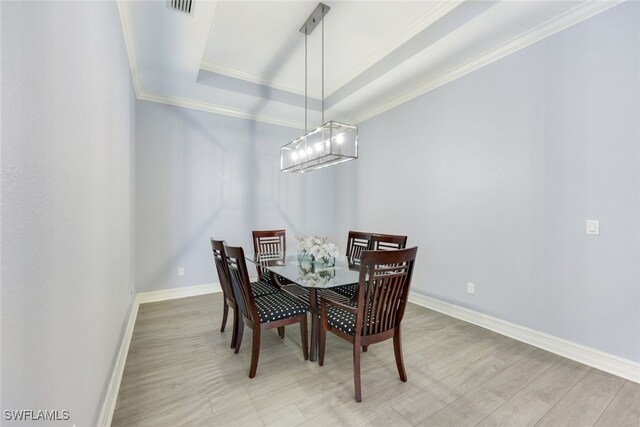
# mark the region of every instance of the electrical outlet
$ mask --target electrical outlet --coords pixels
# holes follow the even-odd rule
[[[586,220],[586,234],[589,235],[598,235],[600,234],[599,225],[599,220]]]
[[[467,292],[470,294],[475,294],[475,284],[471,282],[468,282],[467,285]]]
[[[178,276],[180,277],[184,276],[185,272],[184,273],[184,269],[185,268],[181,267],[179,268],[178,269]]]

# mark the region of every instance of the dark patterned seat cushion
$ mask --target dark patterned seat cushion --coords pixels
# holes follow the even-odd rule
[[[354,335],[356,316],[354,313],[349,312],[337,307],[332,306],[329,304],[327,304],[327,316],[329,325],[346,333],[350,335]],[[356,302],[352,302],[347,304],[354,307]],[[364,324],[368,323],[370,318],[364,319]]]
[[[356,315],[354,314],[327,304],[327,318],[329,325],[346,333],[350,335],[354,335],[355,325],[356,319]]]
[[[260,281],[265,283],[272,284],[271,275],[269,271],[268,270],[264,270],[261,274],[259,280]]]
[[[332,292],[333,291],[341,295],[351,298],[356,294],[358,283],[354,283],[356,284],[352,284],[340,286],[332,288]]]
[[[308,305],[282,292],[278,292],[260,297],[255,299],[255,302],[260,319],[260,323],[265,323],[273,321],[285,319],[301,315],[308,312]]]
[[[251,287],[253,294],[255,298],[261,297],[279,292],[279,291],[276,287],[264,282],[260,280],[259,281],[251,283]]]

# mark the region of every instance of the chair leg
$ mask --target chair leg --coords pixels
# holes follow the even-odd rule
[[[367,352],[368,350],[368,345],[366,345],[362,346],[362,348],[363,352]]]
[[[234,353],[238,354],[242,341],[243,333],[244,329],[244,325],[243,321],[239,318],[238,327],[238,332],[237,334]],[[241,315],[237,316],[240,317],[240,316]]]
[[[260,339],[261,331],[259,325],[253,329],[252,351],[251,364],[249,374],[249,378],[254,378],[256,374],[259,356],[260,350]]]
[[[285,327],[283,326],[277,328],[278,332],[278,334],[283,340],[285,337]]]
[[[231,343],[231,348],[235,349],[238,336],[238,332],[239,324],[241,321],[239,318],[239,308],[235,307],[233,314],[233,333]]]
[[[354,378],[355,398],[356,402],[362,402],[361,389],[361,377],[360,354],[360,346],[358,342],[355,342],[353,348],[353,356],[354,374]]]
[[[404,365],[403,358],[401,340],[401,336],[400,329],[401,328],[397,327],[394,332],[393,342],[394,344],[394,350],[397,367],[399,374],[400,378],[403,382],[407,382],[407,377]]]
[[[326,341],[326,331],[322,325],[321,325],[318,332],[319,332],[319,343],[318,360],[318,364],[319,366],[323,366],[324,362],[325,351]]]
[[[225,298],[223,298],[223,317],[220,332],[224,332],[227,321],[228,313],[229,308],[227,302]]]
[[[301,341],[304,359],[304,360],[308,360],[308,349],[309,351],[308,344],[308,338],[307,321],[307,317],[305,314],[301,319],[300,323],[301,333]]]

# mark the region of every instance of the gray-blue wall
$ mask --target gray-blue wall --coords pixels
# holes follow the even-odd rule
[[[2,264],[1,275],[2,409],[69,410],[71,419],[58,425],[96,426],[133,298],[130,289],[132,277],[132,188],[131,159],[134,113],[134,96],[116,2],[15,2],[1,1],[2,113],[1,177],[2,181],[1,236]],[[4,422],[3,425],[51,425],[51,422]]]
[[[360,159],[335,169],[335,235],[346,236],[348,229],[408,234],[410,245],[420,246],[413,291],[443,300],[639,362],[640,357],[640,3],[625,3],[367,121],[360,125]],[[585,219],[600,219],[601,236],[585,236]],[[476,295],[466,293],[466,282],[476,283]]]
[[[250,229],[285,227],[292,246],[297,234],[326,234],[343,249],[348,229],[409,234],[409,243],[420,247],[413,290],[639,362],[640,359],[640,3],[625,3],[360,125],[360,160],[302,176],[279,173],[278,149],[301,131],[132,99],[130,77],[116,5],[112,2],[70,3],[2,2],[1,245],[2,409],[69,409],[76,425],[95,425],[131,304],[130,283],[135,280],[138,292],[216,282],[207,240],[210,234],[250,249]],[[585,236],[584,220],[600,219],[601,236]],[[475,296],[465,293],[468,280],[477,283]],[[185,267],[185,277],[177,277],[177,267]],[[372,204],[383,199],[385,209]]]
[[[295,250],[296,236],[310,233],[328,235],[333,231],[333,179],[330,169],[302,175],[280,173],[279,147],[302,134],[299,130],[139,100],[136,105],[135,183],[136,217],[135,235],[136,269],[135,280],[137,291],[142,292],[218,282],[212,257],[209,236],[226,241],[230,244],[243,246],[248,255],[252,253],[251,229],[286,228],[289,248]],[[177,277],[178,267],[184,267],[184,276]]]

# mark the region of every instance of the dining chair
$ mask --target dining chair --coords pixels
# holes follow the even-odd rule
[[[349,231],[346,252],[346,256],[351,259],[360,260],[363,251],[371,249],[370,245],[371,243],[371,233],[360,232],[354,231]]]
[[[252,235],[254,254],[264,254],[273,259],[274,256],[280,256],[284,259],[286,252],[286,230],[280,229],[278,230],[253,230]],[[259,280],[277,287],[282,288],[286,286],[289,291],[293,294],[298,293],[303,293],[303,291],[290,281],[281,276],[276,275],[256,264],[256,268]],[[279,328],[278,333],[282,339],[285,335],[284,328]]]
[[[254,251],[255,254],[265,254],[272,259],[274,255],[282,255],[283,261],[286,254],[286,230],[283,229],[279,230],[253,230],[252,232]],[[271,272],[257,264],[256,268],[258,276],[262,281],[266,282],[278,287],[289,295],[305,303],[309,303],[309,292],[305,289],[285,278]],[[285,338],[285,331],[284,327],[278,327],[278,333],[281,338]]]
[[[357,267],[359,264],[362,252],[371,249],[371,240],[372,234],[370,233],[354,231],[349,231],[346,250],[346,254],[349,264]],[[350,284],[333,288],[333,291],[345,297],[352,298],[355,294],[357,288],[357,284]]]
[[[407,236],[401,235],[397,235],[383,234],[373,233],[371,239],[371,243],[370,250],[390,250],[405,249],[407,241]]]
[[[407,377],[403,360],[401,338],[401,323],[407,302],[417,250],[417,246],[413,248],[390,251],[364,251],[362,255],[356,304],[352,306],[334,301],[324,296],[320,297],[322,322],[319,340],[319,365],[323,366],[326,343],[326,333],[331,332],[353,344],[353,359],[355,398],[357,402],[362,402],[361,381],[360,347],[384,341],[393,337],[394,350],[397,369],[401,380],[406,383]]]
[[[284,255],[286,252],[286,230],[253,230],[252,233],[253,240],[254,254],[280,254]],[[266,281],[271,282],[271,276],[268,270],[261,268],[262,267],[256,263],[256,269],[259,277]]]
[[[301,341],[304,359],[308,361],[307,313],[309,309],[307,305],[281,291],[256,298],[252,293],[243,249],[239,247],[232,247],[225,245],[224,249],[231,285],[236,296],[236,300],[243,323],[239,323],[235,352],[239,351],[245,324],[252,330],[252,351],[249,378],[254,378],[256,374],[260,350],[261,331],[276,328],[282,328],[287,325],[300,323]]]
[[[224,332],[227,321],[229,308],[233,309],[233,322],[231,348],[236,348],[236,344],[239,324],[239,312],[234,292],[231,283],[227,263],[225,258],[224,241],[217,240],[210,238],[214,260],[219,280],[223,293],[223,317],[220,332]],[[252,295],[257,298],[278,292],[277,288],[267,283],[259,281],[250,284]]]
[[[353,260],[355,266],[359,261],[363,250],[390,250],[405,249],[408,236],[373,233],[366,233],[350,231],[349,234],[347,248],[347,256]],[[345,297],[354,298],[357,288],[357,284],[351,284],[334,288],[334,291]]]

